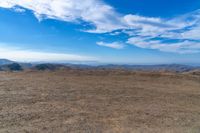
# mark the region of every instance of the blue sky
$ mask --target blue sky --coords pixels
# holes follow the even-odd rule
[[[85,0],[70,0],[5,0],[0,2],[0,58],[5,58],[18,61],[23,61],[27,62],[34,61],[63,62],[94,62],[105,63],[150,64],[176,63],[187,64],[200,64],[200,4],[199,0],[170,0]]]

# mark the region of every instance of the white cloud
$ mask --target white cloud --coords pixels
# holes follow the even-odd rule
[[[130,39],[126,42],[133,44],[142,48],[157,49],[168,52],[183,52],[190,51],[197,52],[200,50],[198,48],[194,48],[199,46],[200,36],[200,9],[190,13],[169,19],[157,18],[143,16],[132,14],[121,14],[115,11],[115,9],[101,0],[84,0],[0,0],[0,7],[7,8],[13,8],[17,6],[33,11],[36,17],[40,20],[48,18],[60,20],[68,22],[79,23],[82,21],[89,23],[93,28],[88,29],[84,30],[85,32],[96,33],[110,33],[110,35],[115,35],[111,33],[121,34],[119,32],[127,34]],[[162,42],[163,39],[167,39],[172,40],[176,39],[178,41],[175,43],[170,43],[170,45]],[[116,42],[109,44],[101,42],[100,45],[110,46],[117,47],[122,46],[118,44],[116,46]],[[135,36],[138,36],[137,40],[131,39]]]
[[[97,42],[97,45],[111,48],[118,49],[122,49],[126,46],[122,43],[118,42],[107,43],[103,42]]]
[[[130,39],[126,42],[128,43],[141,48],[154,49],[161,51],[167,52],[182,53],[180,54],[191,53],[196,53],[200,52],[200,42],[192,41],[187,41],[189,40],[178,42],[165,42],[161,40],[153,40],[150,38],[133,37],[132,38],[128,38]]]
[[[189,39],[200,40],[200,23],[199,25],[194,27],[187,31],[181,33],[182,38],[187,39]]]
[[[19,49],[13,48],[0,48],[0,58],[4,58],[16,61],[48,61],[52,62],[67,61],[96,61],[97,59],[93,57],[83,56],[82,55],[68,54],[52,53],[42,52],[32,51]]]
[[[7,8],[12,8],[15,4],[13,2],[6,0],[4,1],[0,1],[0,7]]]
[[[20,13],[25,12],[25,9],[17,7],[15,7],[13,8],[15,12],[19,12]]]
[[[129,38],[127,42],[127,43],[132,44],[138,47],[143,48],[151,48],[153,44],[154,45],[160,44],[160,41],[156,40],[150,40],[149,38],[141,37],[131,37],[133,38]]]
[[[169,20],[163,21],[165,20],[154,20],[158,22],[158,26],[161,24],[166,24],[170,26],[167,26],[161,25],[161,27],[150,27],[148,28],[144,26],[138,31],[137,32],[133,31],[127,31],[130,36],[132,36],[128,39],[127,43],[134,45],[141,48],[154,49],[155,49],[166,52],[185,53],[199,53],[200,51],[200,10],[198,10]]]
[[[40,20],[46,18],[56,19],[69,22],[75,22],[79,20],[82,20],[89,23],[94,26],[94,29],[89,29],[88,32],[90,32],[101,33],[115,30],[123,27],[118,13],[116,13],[112,7],[99,0],[84,0],[84,3],[83,0],[4,0],[0,2],[0,7],[9,8],[11,8],[15,6],[20,6],[27,9],[32,10],[37,18]]]

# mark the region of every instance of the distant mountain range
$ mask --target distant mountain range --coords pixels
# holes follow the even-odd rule
[[[4,59],[0,59],[0,70],[3,71],[7,70],[12,71],[17,71],[27,69],[45,71],[43,70],[48,70],[67,69],[117,69],[132,70],[151,71],[166,71],[181,72],[198,71],[200,70],[200,66],[192,66],[186,65],[172,64],[154,65],[113,65],[115,64],[103,65],[95,66],[79,64],[63,64],[45,63],[38,64],[24,63],[18,63],[10,60]]]
[[[21,71],[21,70],[30,68],[34,65],[33,64],[29,63],[22,63],[9,60],[5,59],[0,59],[0,70],[3,71]]]
[[[0,65],[5,65],[14,63],[15,62],[10,60],[4,59],[0,59]]]
[[[102,68],[117,69],[122,69],[135,70],[150,71],[150,70],[153,71],[168,71],[179,72],[183,72],[190,71],[195,69],[199,69],[200,67],[196,67],[187,65],[173,64],[163,64],[161,65],[108,65],[98,66],[98,68]]]

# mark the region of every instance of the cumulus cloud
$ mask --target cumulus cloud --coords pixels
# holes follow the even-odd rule
[[[200,9],[184,15],[177,16],[173,18],[167,19],[153,17],[149,17],[132,14],[122,14],[115,11],[114,7],[107,4],[102,0],[84,0],[84,2],[81,0],[2,0],[0,3],[0,7],[6,8],[10,8],[21,7],[25,9],[31,10],[39,20],[45,19],[47,18],[60,20],[68,22],[76,23],[87,22],[90,26],[83,32],[98,33],[108,33],[113,36],[115,32],[117,36],[121,33],[128,34],[129,38],[127,42],[133,45],[143,48],[155,49],[168,52],[190,53],[187,51],[194,52],[199,52],[200,32]],[[97,45],[106,46],[111,46],[117,47],[122,46],[114,42],[109,44],[101,42]],[[176,39],[178,41],[171,43],[162,42],[165,38],[172,41]],[[136,40],[133,39],[135,36]]]
[[[118,49],[122,49],[126,46],[122,43],[118,42],[107,43],[105,42],[97,42],[97,45],[111,48]]]
[[[0,58],[5,58],[16,61],[44,61],[51,62],[68,61],[96,61],[97,59],[93,57],[85,56],[82,55],[68,54],[53,53],[47,52],[41,52],[25,50],[16,48],[8,48],[4,47],[3,49],[1,46],[0,51]]]

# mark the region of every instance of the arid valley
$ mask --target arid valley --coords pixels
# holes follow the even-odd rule
[[[0,132],[4,133],[36,133],[40,132],[47,133],[59,132],[82,133],[162,133],[200,133],[200,77],[199,73],[191,72],[182,73],[164,72],[154,72],[114,70],[76,70],[70,69],[68,70],[44,71],[37,71],[33,70],[18,72],[0,72]]]
[[[200,133],[200,0],[0,0],[0,133]]]

